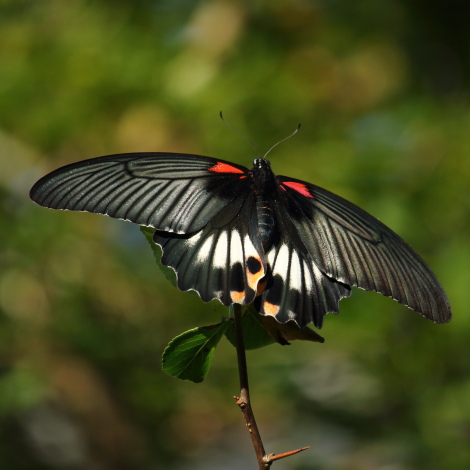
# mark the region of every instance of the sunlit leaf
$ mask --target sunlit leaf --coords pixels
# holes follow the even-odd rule
[[[197,383],[202,381],[208,373],[213,356],[217,345],[225,331],[229,322],[225,321],[215,325],[201,327],[189,330],[174,338],[168,345],[163,353],[162,362],[162,369],[170,375],[183,380],[189,380]]]

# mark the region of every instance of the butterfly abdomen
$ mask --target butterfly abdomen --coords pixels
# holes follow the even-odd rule
[[[265,251],[270,247],[274,232],[275,228],[275,220],[273,211],[266,200],[258,195],[256,207],[257,211],[258,226],[261,242],[263,247]]]
[[[254,167],[250,172],[253,182],[252,189],[256,195],[256,208],[259,234],[261,243],[265,252],[271,247],[276,229],[276,218],[271,204],[272,194],[276,192],[277,183],[274,175],[270,167],[270,162],[264,158],[259,158],[254,160]]]

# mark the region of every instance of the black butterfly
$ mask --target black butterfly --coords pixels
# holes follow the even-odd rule
[[[434,274],[412,248],[384,224],[353,204],[326,190],[306,182],[283,176],[275,176],[266,158],[255,159],[251,170],[239,165],[209,157],[184,154],[154,153],[138,153],[107,156],[83,161],[60,168],[45,176],[35,184],[30,193],[32,200],[45,207],[98,213],[155,228],[154,241],[163,248],[162,264],[173,268],[177,274],[180,290],[196,290],[204,302],[218,298],[225,306],[232,303],[253,304],[261,314],[274,316],[279,322],[294,320],[302,327],[311,321],[320,329],[325,313],[339,311],[339,300],[351,294],[351,285],[389,296],[435,322],[444,323],[451,319],[451,310],[446,294]]]

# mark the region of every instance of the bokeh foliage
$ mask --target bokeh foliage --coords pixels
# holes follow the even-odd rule
[[[161,355],[168,340],[185,330],[219,321],[226,313],[218,303],[203,304],[195,295],[179,293],[156,266],[152,254],[137,226],[93,215],[50,211],[35,206],[26,197],[31,184],[46,172],[67,163],[104,154],[149,150],[208,154],[248,165],[256,152],[218,119],[219,111],[262,149],[261,153],[302,124],[301,132],[270,154],[275,172],[314,182],[348,198],[389,224],[423,255],[446,287],[455,315],[449,325],[433,325],[400,305],[377,294],[358,291],[341,303],[341,315],[327,317],[322,331],[326,344],[294,342],[291,346],[274,345],[248,353],[253,403],[268,451],[279,452],[310,444],[311,450],[275,465],[279,469],[441,470],[470,468],[470,318],[468,314],[470,277],[470,212],[469,3],[461,0],[253,1],[170,1],[4,0],[0,2],[0,367],[0,468],[22,470],[120,470],[252,468],[255,461],[239,410],[230,400],[237,391],[236,350],[222,338],[208,378],[199,385],[174,379],[161,372]]]

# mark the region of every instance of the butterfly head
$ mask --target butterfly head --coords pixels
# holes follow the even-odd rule
[[[264,157],[260,158],[257,158],[253,160],[253,167],[257,169],[261,169],[270,168],[270,161],[268,160]]]

